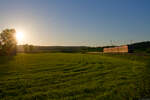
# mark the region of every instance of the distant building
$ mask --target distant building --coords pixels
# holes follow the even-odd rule
[[[133,51],[132,46],[127,45],[123,45],[123,46],[112,47],[108,48],[104,48],[103,51],[105,53],[132,53]]]

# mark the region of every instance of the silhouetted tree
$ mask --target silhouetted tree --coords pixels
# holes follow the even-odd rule
[[[24,44],[26,45],[23,45],[24,51],[26,54],[28,51],[28,44]]]
[[[16,44],[17,44],[15,36],[16,33],[15,29],[7,29],[3,30],[0,34],[0,46],[1,50],[0,48],[0,54],[3,55],[15,55],[16,53]]]
[[[25,54],[26,53],[33,52],[34,47],[35,46],[26,44],[24,45],[23,46]]]

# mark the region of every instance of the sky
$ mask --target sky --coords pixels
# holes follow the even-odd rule
[[[0,31],[1,31],[7,28],[14,28],[18,31],[23,33],[24,37],[19,44],[26,44],[26,43],[35,45],[66,46],[93,46],[116,45],[125,44],[129,43],[143,41],[150,41],[150,0],[0,0]]]

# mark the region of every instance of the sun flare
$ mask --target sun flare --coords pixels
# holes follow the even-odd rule
[[[23,40],[24,36],[23,32],[16,32],[16,38],[18,43],[20,44]]]

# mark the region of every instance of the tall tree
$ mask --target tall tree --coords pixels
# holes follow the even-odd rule
[[[16,44],[17,44],[15,35],[16,33],[15,29],[7,29],[3,30],[0,34],[0,40],[1,44],[0,42],[1,48],[1,53],[0,51],[1,55],[15,55],[16,53]]]

